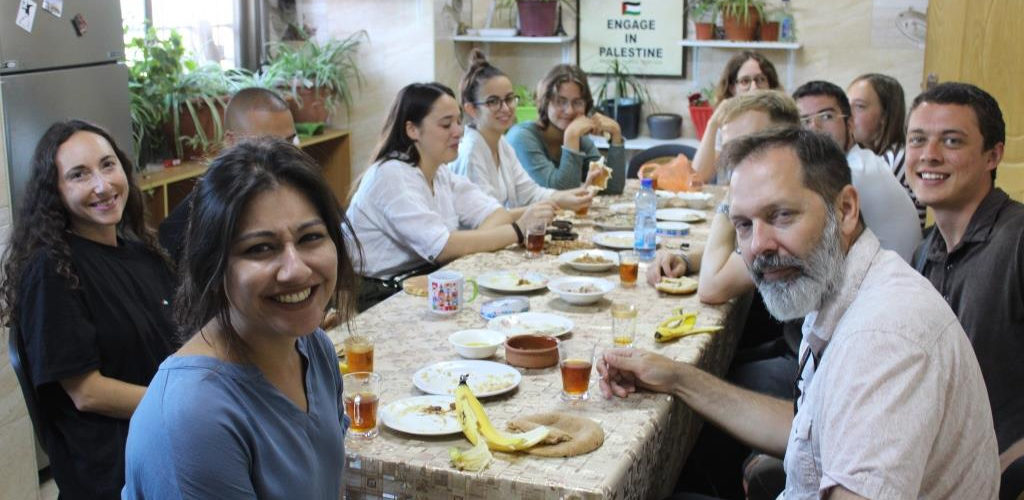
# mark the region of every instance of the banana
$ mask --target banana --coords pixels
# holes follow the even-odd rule
[[[678,309],[675,315],[661,323],[656,329],[654,337],[657,342],[664,342],[686,336],[693,335],[700,333],[710,333],[717,332],[723,328],[719,326],[703,327],[696,327],[697,313],[686,313]]]
[[[510,452],[527,449],[538,444],[546,438],[550,432],[549,428],[541,426],[525,433],[509,433],[496,429],[491,423],[482,405],[472,392],[466,382],[468,375],[463,375],[460,379],[460,383],[455,392],[456,408],[456,415],[465,435],[470,442],[477,446],[480,441],[486,442],[487,447],[492,450]]]

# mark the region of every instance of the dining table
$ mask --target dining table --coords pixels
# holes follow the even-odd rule
[[[624,398],[603,398],[599,389],[597,369],[591,375],[588,401],[570,404],[559,397],[562,385],[558,366],[539,369],[515,368],[522,376],[515,390],[480,400],[490,419],[499,428],[512,419],[537,413],[561,412],[588,418],[599,424],[604,433],[604,443],[591,453],[565,458],[548,458],[519,453],[494,452],[494,460],[479,472],[460,471],[451,464],[449,449],[469,450],[471,443],[460,433],[432,436],[403,433],[382,425],[375,439],[347,438],[343,488],[346,499],[420,498],[425,499],[559,499],[568,498],[651,499],[669,496],[702,423],[700,418],[678,399],[670,395],[639,391]],[[649,263],[642,263],[636,287],[620,287],[617,267],[599,273],[581,272],[559,262],[555,253],[572,248],[594,248],[593,238],[601,231],[595,222],[617,210],[628,213],[640,183],[631,179],[622,195],[598,195],[584,217],[563,211],[558,218],[570,220],[579,239],[570,244],[548,241],[542,257],[529,259],[521,246],[460,257],[443,268],[459,272],[469,281],[490,271],[538,272],[550,279],[566,276],[598,276],[613,282],[616,286],[595,304],[571,305],[548,289],[522,294],[528,298],[530,311],[554,313],[572,320],[574,327],[560,339],[584,339],[596,344],[596,356],[613,347],[610,307],[613,302],[631,302],[639,308],[634,346],[722,375],[729,365],[749,307],[749,295],[721,305],[702,304],[695,295],[667,295],[647,283],[644,274]],[[374,344],[374,372],[382,376],[380,404],[425,394],[413,384],[415,371],[438,362],[461,359],[447,339],[455,331],[487,327],[488,321],[480,315],[481,303],[508,295],[480,286],[480,295],[456,314],[443,316],[428,311],[427,298],[400,292],[327,332],[340,353],[346,335],[370,336]],[[697,313],[698,325],[721,326],[720,332],[695,334],[664,343],[654,340],[655,326],[680,310]],[[691,223],[689,234],[679,237],[660,237],[660,249],[678,249],[683,243],[695,246],[706,241],[714,212],[714,203],[702,210],[706,221]],[[717,202],[724,194],[722,187],[705,186]],[[506,363],[502,347],[488,361]]]

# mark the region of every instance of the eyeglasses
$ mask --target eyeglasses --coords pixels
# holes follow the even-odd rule
[[[814,114],[802,116],[800,118],[800,124],[807,128],[813,124],[819,126],[830,123],[838,119],[847,117],[848,116],[832,110],[826,110]]]
[[[476,102],[475,105],[484,105],[491,111],[498,111],[501,107],[502,104],[506,105],[510,110],[516,108],[520,99],[519,96],[511,95],[504,98],[500,98],[496,96],[492,96],[482,102]]]
[[[553,101],[554,105],[558,108],[565,109],[571,106],[571,108],[578,110],[583,110],[586,106],[586,101],[579,98],[570,100],[564,97],[560,96],[556,96]]]
[[[768,84],[768,80],[766,76],[762,74],[759,74],[754,76],[745,76],[736,80],[736,84],[742,87],[749,88],[752,83],[759,87],[766,87]]]

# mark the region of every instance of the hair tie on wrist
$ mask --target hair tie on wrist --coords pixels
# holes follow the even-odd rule
[[[517,236],[518,244],[521,245],[523,244],[525,239],[524,234],[519,226],[514,220],[511,224]]]

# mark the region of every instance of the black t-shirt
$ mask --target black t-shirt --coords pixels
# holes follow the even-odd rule
[[[63,498],[118,498],[124,481],[124,449],[130,421],[77,410],[58,381],[98,369],[102,375],[137,385],[147,385],[161,363],[177,345],[171,320],[172,274],[161,258],[148,251],[142,244],[119,239],[117,247],[106,246],[68,233],[73,269],[80,281],[80,288],[72,290],[67,280],[58,274],[54,260],[41,251],[26,268],[19,291],[18,323],[25,347],[27,370],[38,392],[40,414],[54,478]]]

